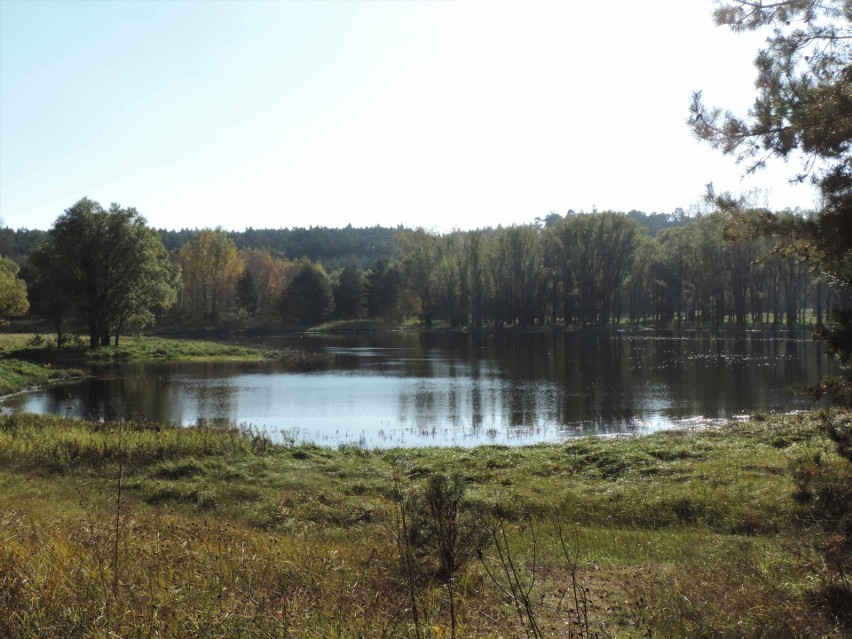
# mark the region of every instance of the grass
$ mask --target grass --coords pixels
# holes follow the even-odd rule
[[[68,366],[78,366],[89,362],[158,360],[203,362],[236,361],[258,361],[278,354],[236,345],[207,341],[163,338],[144,336],[130,337],[120,340],[119,346],[109,346],[92,349],[85,347],[79,338],[71,340],[71,344],[57,349],[54,341],[32,333],[0,333],[0,395],[12,393],[31,387],[78,378],[83,375],[81,370]]]
[[[70,344],[57,349],[54,340],[35,335],[19,334],[5,334],[0,337],[0,348],[7,344],[6,354],[11,357],[32,361],[66,362],[73,361],[142,360],[203,361],[256,361],[273,354],[243,346],[203,340],[173,339],[149,336],[125,337],[119,341],[119,346],[110,345],[92,349],[86,346],[86,342],[79,338],[72,339]]]
[[[129,360],[140,360],[163,359],[178,361],[257,361],[264,358],[264,353],[259,350],[236,345],[210,341],[174,339],[144,336],[120,339],[119,346],[109,346],[85,350],[85,358],[91,361],[98,361],[114,359]]]
[[[28,342],[34,337],[34,333],[0,333],[0,354],[6,351],[20,349],[26,347]]]
[[[82,371],[76,369],[54,368],[49,365],[39,365],[20,360],[8,359],[0,359],[0,396],[20,391],[25,388],[44,385],[50,383],[68,381],[82,376]]]
[[[414,543],[400,531],[402,513],[413,526],[431,476],[460,474],[465,490],[459,526],[468,538],[503,529],[518,577],[531,588],[534,616],[543,636],[576,637],[605,636],[842,636],[850,630],[823,597],[827,575],[816,542],[820,535],[797,500],[790,467],[798,458],[832,454],[813,414],[800,414],[729,423],[718,429],[618,439],[585,439],[563,444],[510,448],[365,450],[358,447],[278,446],[259,434],[228,428],[170,428],[148,423],[104,424],[28,415],[0,416],[0,635],[14,637],[198,636],[213,637],[297,636],[438,637],[452,632],[447,589],[435,567],[435,545]],[[481,545],[481,562],[473,554],[454,584],[458,636],[523,637],[530,625],[487,573],[504,575],[494,543]]]
[[[327,322],[321,324],[310,328],[307,332],[312,333],[318,332],[325,333],[360,332],[383,331],[392,330],[393,325],[383,321],[377,320],[336,320]]]

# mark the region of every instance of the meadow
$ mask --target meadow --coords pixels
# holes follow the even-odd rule
[[[826,422],[848,429],[852,415],[835,410],[791,415],[759,415],[716,428],[633,437],[579,439],[569,443],[523,447],[431,448],[384,450],[275,445],[259,433],[231,428],[173,428],[141,422],[103,423],[24,415],[0,417],[0,635],[11,637],[642,637],[657,636],[780,637],[849,636],[849,558],[832,556],[847,549],[821,504],[842,503],[850,494],[849,466],[824,434]]]

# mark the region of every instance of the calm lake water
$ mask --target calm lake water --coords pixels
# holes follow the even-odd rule
[[[92,368],[92,379],[12,396],[0,402],[0,409],[103,419],[138,417],[183,425],[224,421],[263,430],[279,441],[311,442],[334,446],[348,442],[370,447],[429,445],[523,444],[592,434],[635,433],[702,424],[757,411],[785,411],[810,408],[812,403],[795,395],[791,385],[810,383],[835,370],[819,345],[806,335],[751,332],[739,334],[675,333],[608,334],[588,333],[472,336],[403,334],[316,335],[265,339],[261,344],[277,348],[297,348],[311,353],[297,364],[280,361],[253,363],[128,363]]]

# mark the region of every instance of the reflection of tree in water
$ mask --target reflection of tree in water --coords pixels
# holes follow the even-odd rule
[[[170,421],[177,418],[180,413],[180,399],[176,388],[170,381],[170,376],[155,368],[149,372],[143,371],[139,375],[126,378],[125,391],[129,404],[135,407],[138,413],[145,417],[158,421]]]
[[[185,399],[184,404],[188,410],[184,412],[184,420],[186,414],[194,414],[197,422],[199,418],[210,421],[237,421],[237,416],[233,414],[237,396],[237,387],[232,383],[228,381],[228,377],[220,377],[209,374],[200,380],[192,380],[188,383],[184,393]]]
[[[13,409],[94,418],[143,417],[157,421],[246,420],[276,428],[309,427],[333,440],[335,430],[384,431],[394,442],[405,444],[398,433],[422,434],[438,444],[449,440],[488,441],[489,432],[496,438],[535,441],[545,430],[581,434],[625,431],[639,425],[701,415],[711,418],[756,410],[792,408],[790,382],[815,380],[831,369],[829,361],[816,355],[821,346],[805,341],[800,333],[791,341],[776,333],[663,333],[611,334],[583,331],[540,335],[417,336],[360,338],[362,346],[347,354],[345,342],[330,347],[334,359],[347,365],[343,370],[332,368],[333,385],[324,371],[295,376],[284,364],[186,364],[164,363],[124,364],[98,369],[94,378],[75,385],[50,387],[2,401]],[[398,347],[415,340],[419,348]]]
[[[94,378],[90,383],[87,396],[84,401],[85,409],[85,417],[92,419],[100,419],[112,421],[123,417],[124,399],[120,390],[123,380],[111,378]]]
[[[471,401],[471,426],[474,431],[479,430],[483,423],[483,415],[482,394],[479,376],[478,366],[472,367]]]
[[[429,383],[425,382],[418,383],[414,395],[414,405],[416,410],[415,421],[415,426],[420,433],[427,434],[436,426],[435,413],[435,409],[436,399],[434,389]]]
[[[65,417],[99,420],[115,420],[123,417],[124,402],[120,392],[121,380],[111,376],[93,377],[74,384],[48,387],[40,394],[38,412],[52,413]]]

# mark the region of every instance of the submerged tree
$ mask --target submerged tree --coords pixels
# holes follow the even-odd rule
[[[48,233],[48,238],[33,254],[31,264],[46,295],[52,296],[61,320],[62,314],[72,307],[88,328],[91,346],[108,345],[113,334],[117,344],[122,327],[133,319],[144,324],[154,306],[166,307],[173,303],[179,278],[177,267],[170,260],[156,231],[146,226],[145,219],[133,208],[123,209],[115,203],[107,211],[96,202],[84,197],[58,218]]]

